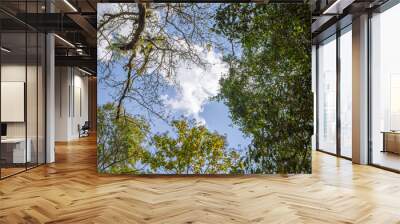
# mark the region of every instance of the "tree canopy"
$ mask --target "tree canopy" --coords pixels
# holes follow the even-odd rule
[[[230,150],[227,148],[226,137],[209,131],[205,126],[197,124],[194,120],[189,121],[184,119],[182,120],[173,120],[172,125],[175,129],[176,137],[172,137],[170,133],[166,133],[154,136],[153,141],[156,148],[157,149],[152,159],[151,167],[157,174],[157,169],[161,169],[167,173],[182,174],[212,174],[239,173],[243,168],[243,164],[240,159],[240,154],[233,149]]]
[[[144,166],[150,158],[150,152],[148,152],[145,146],[150,129],[147,121],[142,118],[131,116],[127,114],[120,115],[120,119],[116,119],[117,113],[117,109],[113,104],[109,103],[98,107],[97,114],[98,121],[97,128],[97,140],[98,162],[98,169],[100,172],[119,173],[141,173],[145,171]]]
[[[308,4],[204,4],[182,3],[149,3],[140,2],[134,4],[122,3],[114,4],[101,10],[98,18],[99,80],[110,92],[113,102],[99,107],[98,116],[98,169],[102,172],[201,174],[238,173],[311,173],[311,137],[313,130],[313,96],[311,92],[311,38],[310,33],[311,15]],[[231,120],[252,140],[244,155],[229,147],[226,136],[210,131],[204,126],[186,118],[178,119],[169,117],[163,99],[164,89],[170,86],[178,86],[175,79],[178,68],[188,62],[205,68],[210,65],[202,57],[202,52],[217,50],[229,67],[228,74],[223,75],[220,81],[220,93],[216,98],[228,107]],[[149,123],[152,116],[164,120],[173,130],[165,133],[152,134]],[[129,103],[130,108],[151,114],[149,117],[132,115],[123,109]]]
[[[210,131],[205,127],[192,120],[181,119],[172,121],[172,125],[175,129],[173,133],[168,132],[160,134],[151,135],[149,126],[146,120],[136,116],[132,116],[123,112],[119,119],[116,119],[117,108],[112,104],[106,104],[98,108],[98,169],[100,172],[117,173],[131,173],[135,174],[146,173],[187,174],[206,174],[239,173],[243,171],[244,167],[240,155],[236,150],[227,148],[226,137]],[[151,144],[155,147],[154,151],[149,149]]]
[[[227,55],[225,59],[230,64],[229,75],[220,81],[221,89],[219,99],[224,101],[230,110],[232,120],[240,126],[242,131],[252,136],[252,143],[249,147],[247,165],[248,173],[311,173],[311,138],[313,131],[313,98],[311,90],[311,58],[310,26],[311,16],[308,5],[288,4],[226,4],[219,8],[216,16],[217,22],[214,28],[217,33],[227,36],[241,45],[242,52],[241,56],[233,55]]]

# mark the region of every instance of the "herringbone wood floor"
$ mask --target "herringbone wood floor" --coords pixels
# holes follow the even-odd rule
[[[367,166],[353,165],[348,161],[317,152],[313,153],[313,175],[279,176],[228,177],[140,177],[118,176],[101,176],[96,173],[96,147],[94,138],[87,139],[67,144],[58,144],[55,164],[40,167],[10,178],[0,181],[0,223],[179,223],[374,223],[400,223],[400,175]]]

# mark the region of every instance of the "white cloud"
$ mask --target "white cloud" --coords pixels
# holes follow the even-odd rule
[[[204,106],[209,98],[217,95],[219,91],[219,79],[227,72],[228,66],[222,60],[222,56],[212,50],[208,51],[203,50],[202,56],[209,64],[205,69],[187,61],[183,61],[178,67],[176,75],[176,80],[179,86],[176,96],[173,97],[169,96],[164,96],[163,98],[167,106],[168,106],[173,110],[177,110],[182,112],[187,116],[193,117],[197,121],[205,124],[205,120],[199,115],[203,110]]]

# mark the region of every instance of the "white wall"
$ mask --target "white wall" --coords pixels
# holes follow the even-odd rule
[[[5,122],[7,125],[7,137],[12,138],[23,138],[27,136],[31,143],[30,147],[32,151],[32,161],[35,162],[38,157],[40,163],[44,163],[45,138],[44,140],[45,133],[44,98],[45,89],[44,91],[44,76],[41,66],[37,67],[36,66],[14,63],[10,63],[1,65],[2,82],[24,82],[26,85],[26,108],[24,102],[22,108],[14,109],[15,110],[22,110],[17,113],[26,113],[27,117],[20,122]],[[2,107],[1,109],[3,113],[16,113],[16,111],[12,112],[13,108],[7,107]],[[24,90],[20,90],[20,94],[24,94]],[[3,95],[2,98],[7,97],[7,95]]]
[[[56,67],[55,98],[55,141],[68,141],[79,138],[78,125],[83,125],[85,121],[88,121],[88,78],[81,72],[78,69],[70,67]]]
[[[37,105],[38,102],[36,88],[37,83],[36,78],[36,66],[28,66],[17,64],[3,64],[1,67],[1,75],[2,73],[1,82],[22,82],[26,83],[26,72],[28,72],[27,95],[27,112],[28,138],[30,133],[29,131],[30,129],[35,130],[35,137],[36,135],[36,126],[37,120],[36,107],[39,106],[39,108],[43,106],[42,101],[39,101],[41,105]],[[25,122],[7,122],[8,126],[7,129],[7,133],[9,137],[25,137]],[[2,110],[7,110],[10,108],[2,108]],[[40,75],[41,70],[39,70]],[[1,97],[6,97],[5,95]],[[24,108],[21,109],[24,110]]]
[[[14,64],[3,64],[1,67],[1,81],[12,81],[25,82],[26,68],[24,63],[24,65]],[[7,122],[7,137],[25,137],[25,122]],[[0,108],[3,110],[7,110],[7,108]]]
[[[73,104],[74,106],[72,109],[72,115],[71,125],[72,129],[71,131],[71,135],[75,138],[79,137],[78,127],[78,123],[81,127],[85,122],[86,121],[88,121],[88,79],[86,76],[82,76],[83,72],[82,74],[80,71],[78,75],[76,75],[77,70],[75,70],[74,81],[73,86],[74,84],[74,93],[73,91],[74,96],[72,96],[74,100]]]
[[[69,106],[68,102],[69,98],[68,94],[68,90],[70,82],[70,77],[68,76],[69,68],[65,67],[56,67],[55,70],[55,114],[54,112],[55,118],[55,141],[67,141],[68,139],[69,128],[68,121],[69,114],[68,110]]]

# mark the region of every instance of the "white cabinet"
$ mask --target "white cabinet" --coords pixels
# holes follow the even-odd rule
[[[13,159],[12,162],[15,163],[20,163],[31,162],[32,158],[31,147],[32,147],[32,143],[31,139],[28,138],[26,142],[27,143],[26,152],[25,149],[25,138],[6,138],[8,139],[3,139],[1,140],[1,144],[6,144],[9,146],[7,147],[12,147],[12,155]]]

